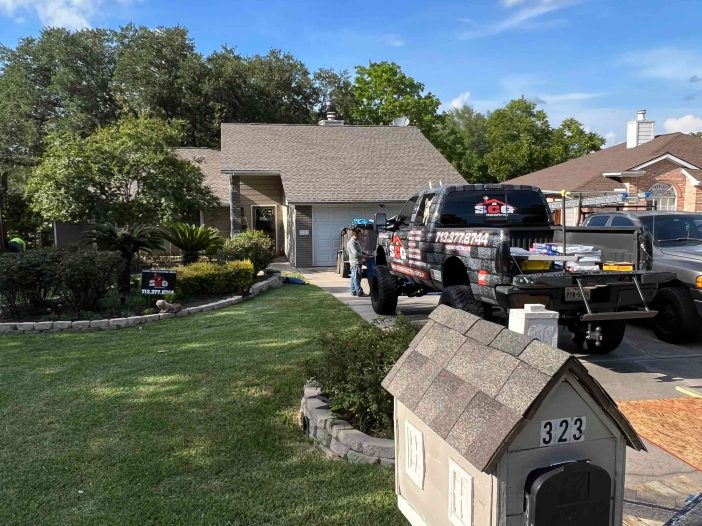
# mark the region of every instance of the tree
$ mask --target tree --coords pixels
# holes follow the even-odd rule
[[[214,129],[207,102],[202,89],[207,73],[207,69],[201,55],[196,52],[193,42],[185,28],[178,26],[171,28],[160,27],[155,30],[130,24],[120,30],[116,36],[117,48],[115,69],[111,87],[122,113],[159,118],[167,120],[178,119],[185,121],[184,145],[207,146],[217,144],[218,129]]]
[[[345,70],[338,72],[332,69],[326,68],[321,68],[314,73],[313,78],[316,91],[317,118],[322,120],[326,115],[326,110],[329,108],[336,112],[339,118],[349,120],[352,118],[353,112],[355,105],[355,99],[353,91],[353,85],[350,79],[349,71]]]
[[[503,108],[497,109],[487,117],[486,128],[490,151],[485,155],[485,159],[490,177],[498,181],[503,181],[539,170],[549,165],[550,159],[550,149],[552,132],[545,111],[536,109],[535,103],[522,97],[511,101]]]
[[[549,163],[553,165],[600,150],[605,143],[605,139],[596,133],[585,131],[581,123],[573,118],[567,118],[561,124],[553,133],[549,155]]]
[[[28,194],[33,208],[47,219],[65,221],[108,221],[121,225],[132,223],[154,224],[189,218],[198,211],[215,206],[218,201],[210,189],[204,185],[204,176],[197,166],[176,156],[171,147],[179,144],[183,134],[182,125],[157,119],[126,117],[115,124],[103,128],[86,138],[67,133],[49,135],[49,145],[40,165],[34,170],[28,182]]]
[[[458,109],[453,109],[443,114],[434,134],[434,144],[468,182],[473,183],[495,182],[489,177],[485,157],[489,149],[486,127],[486,117],[469,106],[464,106]]]
[[[308,124],[313,122],[313,113],[316,100],[316,94],[313,81],[306,66],[299,60],[289,53],[278,50],[271,50],[267,55],[256,55],[246,59],[246,69],[248,88],[249,92],[256,101],[247,108],[247,121],[254,122],[284,123],[297,124]]]
[[[13,178],[21,177],[23,172],[34,166],[43,152],[45,134],[51,131],[70,131],[83,136],[93,132],[99,126],[112,122],[118,109],[109,88],[114,69],[114,55],[113,34],[110,30],[88,29],[71,33],[64,29],[50,28],[43,30],[38,38],[22,38],[14,50],[0,45],[0,170]]]
[[[357,66],[352,92],[356,100],[356,104],[352,117],[353,122],[359,124],[391,124],[394,118],[403,117],[409,118],[411,124],[417,126],[427,137],[431,136],[434,126],[437,122],[437,111],[440,104],[439,99],[430,93],[424,93],[424,85],[403,73],[399,65],[395,63],[383,61],[375,63],[370,61],[369,66]]]
[[[140,251],[149,252],[161,248],[164,234],[160,228],[152,226],[137,224],[118,225],[109,222],[92,224],[90,229],[82,234],[83,243],[97,245],[98,249],[119,252],[122,259],[122,265],[118,274],[117,285],[121,303],[125,303],[131,287],[131,269],[134,256]]]

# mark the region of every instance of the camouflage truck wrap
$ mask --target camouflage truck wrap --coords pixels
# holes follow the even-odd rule
[[[623,337],[626,319],[654,317],[655,313],[646,306],[656,293],[657,283],[670,276],[652,272],[647,242],[641,229],[613,232],[607,243],[606,256],[632,262],[631,272],[570,272],[557,267],[557,262],[543,263],[548,269],[526,270],[513,254],[513,249],[529,250],[534,243],[562,242],[561,227],[554,227],[547,201],[539,189],[528,186],[506,185],[454,185],[426,190],[412,197],[398,214],[384,225],[382,215],[376,218],[378,237],[376,252],[376,273],[371,284],[371,298],[374,310],[381,315],[395,312],[398,295],[419,296],[431,291],[442,291],[440,302],[491,319],[506,318],[510,308],[519,308],[528,303],[541,303],[560,313],[559,322],[569,327],[577,344],[595,352],[606,352],[616,347]],[[568,233],[567,243],[578,243],[579,232]]]

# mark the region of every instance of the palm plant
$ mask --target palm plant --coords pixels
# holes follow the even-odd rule
[[[217,229],[201,225],[196,225],[184,223],[175,223],[166,227],[163,232],[163,238],[171,243],[183,252],[182,264],[187,265],[198,260],[200,252],[213,250],[222,247],[223,241]]]
[[[83,242],[87,244],[96,244],[99,249],[119,252],[123,261],[123,266],[119,273],[117,286],[121,303],[125,302],[130,290],[132,260],[139,251],[149,252],[161,248],[163,239],[163,231],[157,227],[139,224],[128,224],[121,226],[111,223],[93,223],[89,230],[81,235]]]

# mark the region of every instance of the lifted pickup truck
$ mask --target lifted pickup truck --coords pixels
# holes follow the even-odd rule
[[[388,221],[384,214],[376,214],[375,225],[379,232],[376,253],[376,270],[371,283],[371,301],[376,314],[393,314],[399,295],[419,296],[431,291],[442,291],[440,303],[492,319],[506,318],[510,308],[520,308],[529,303],[539,303],[559,312],[559,323],[568,327],[578,348],[585,345],[590,352],[603,353],[616,349],[623,337],[627,319],[653,318],[657,313],[648,308],[659,282],[672,279],[669,273],[651,272],[651,239],[640,228],[620,229],[615,232],[595,232],[586,228],[564,228],[554,226],[547,200],[537,187],[511,185],[454,185],[425,190],[409,199],[397,216]],[[566,270],[565,261],[577,260],[576,256],[545,256],[527,253],[534,243],[561,243],[565,255],[569,244],[591,244],[602,251],[602,261],[631,262],[618,271]]]

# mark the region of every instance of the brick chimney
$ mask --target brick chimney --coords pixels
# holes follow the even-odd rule
[[[633,148],[650,141],[655,138],[655,121],[646,120],[646,110],[642,109],[637,112],[637,117],[635,121],[629,121],[627,124],[627,148]]]

